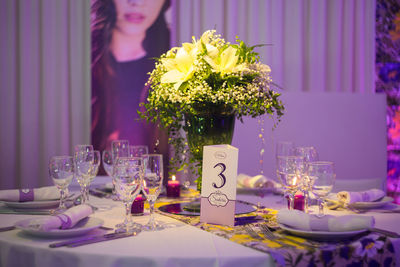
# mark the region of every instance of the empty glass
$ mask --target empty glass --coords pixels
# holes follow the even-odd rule
[[[134,200],[140,191],[143,180],[143,159],[139,157],[119,157],[116,161],[114,165],[113,172],[113,176],[116,182],[116,189],[125,207],[125,219],[123,223],[118,225],[119,226],[117,230],[119,232],[133,232],[137,233],[141,231],[142,225],[132,222],[131,213],[131,207]]]
[[[302,174],[304,167],[304,161],[303,157],[299,156],[277,156],[277,176],[280,182],[285,190],[285,196],[288,196],[290,201],[289,209],[293,211],[294,203],[294,196],[296,192],[299,188],[302,182]]]
[[[95,153],[92,151],[87,151],[81,152],[83,151],[79,152],[75,152],[75,176],[81,188],[82,200],[82,204],[85,204],[88,199],[88,188],[92,179],[94,164]]]
[[[90,152],[94,150],[93,146],[88,144],[78,144],[80,145],[75,145],[74,148],[74,152]]]
[[[112,158],[111,160],[114,165],[119,157],[129,157],[130,153],[129,146],[129,141],[127,140],[113,140],[111,144],[111,152]],[[116,193],[114,199],[119,200],[119,198],[117,190],[115,190],[116,182],[113,176],[114,175],[111,175],[112,179],[113,187],[114,188],[113,192]],[[118,227],[120,225],[117,225],[117,229]]]
[[[145,154],[148,154],[148,146],[144,145],[130,145],[129,148],[129,152],[131,157],[139,157]]]
[[[150,217],[148,223],[144,227],[145,230],[159,230],[164,228],[162,224],[154,220],[154,205],[160,193],[162,188],[163,176],[163,158],[161,154],[148,154],[144,155],[143,154],[144,166],[143,191],[149,203],[150,207]]]
[[[294,151],[295,147],[293,142],[289,141],[279,141],[278,143],[277,141],[275,155],[276,157],[281,156],[289,156],[294,155]]]
[[[336,175],[335,172],[334,163],[326,161],[318,161],[314,162],[309,162],[308,167],[307,173],[310,178],[312,186],[312,192],[317,196],[319,211],[317,216],[320,217],[324,216],[324,203],[325,197],[329,194],[333,187],[335,180]]]
[[[303,192],[304,198],[304,210],[307,214],[308,213],[309,207],[309,193],[311,189],[311,182],[308,175],[307,174],[308,163],[311,162],[317,161],[319,158],[317,151],[313,146],[299,146],[301,147],[296,147],[294,150],[294,154],[298,156],[302,156],[304,159],[305,164],[304,169],[302,173],[302,179],[303,183],[301,187],[301,191]]]
[[[50,159],[49,164],[49,173],[54,183],[60,192],[60,202],[59,206],[55,212],[57,213],[61,213],[66,210],[65,201],[66,194],[65,193],[74,176],[74,161],[73,157],[69,156],[55,156]]]
[[[102,161],[104,169],[106,172],[108,176],[112,178],[113,166],[112,154],[111,151],[107,150],[104,150],[102,154]]]

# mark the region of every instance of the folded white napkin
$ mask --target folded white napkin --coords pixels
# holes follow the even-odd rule
[[[239,174],[237,177],[237,187],[240,188],[279,188],[279,184],[274,181],[273,180],[268,178],[263,175],[250,176],[245,174]]]
[[[44,231],[48,231],[54,229],[68,229],[74,227],[81,219],[85,218],[93,213],[92,208],[88,205],[84,204],[82,205],[74,206],[63,213],[58,215],[42,217],[40,218],[35,218],[29,221],[28,226],[30,228],[36,230]]]
[[[0,200],[4,201],[15,202],[37,201],[52,200],[60,199],[60,193],[58,189],[54,186],[49,186],[45,187],[31,189],[16,189],[4,190],[0,190]]]
[[[379,189],[372,189],[367,191],[355,192],[342,191],[336,194],[339,201],[345,204],[351,204],[357,202],[373,202],[378,200],[382,198],[386,195],[385,192]]]
[[[355,231],[359,230],[373,228],[375,221],[373,216],[350,215],[336,216],[330,215],[326,215],[320,218],[315,215],[307,214],[301,211],[295,210],[279,210],[277,214],[277,222],[288,226],[296,229],[308,231],[323,231],[338,232]]]

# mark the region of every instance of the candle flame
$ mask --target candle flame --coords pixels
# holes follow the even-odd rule
[[[176,176],[174,175],[172,175],[172,181],[175,181],[176,180]]]
[[[293,180],[293,186],[295,186],[297,181],[297,176],[295,176]]]

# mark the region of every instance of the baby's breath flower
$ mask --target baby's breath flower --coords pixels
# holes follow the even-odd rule
[[[143,104],[146,110],[140,114],[141,117],[150,121],[157,122],[168,130],[171,143],[175,148],[175,154],[171,163],[176,168],[181,167],[182,153],[187,150],[184,139],[180,134],[185,113],[195,112],[199,113],[208,111],[195,109],[197,104],[207,104],[220,105],[231,108],[238,119],[244,116],[259,116],[267,113],[275,114],[279,117],[283,114],[284,106],[278,98],[279,94],[271,89],[272,80],[270,75],[271,71],[269,66],[259,62],[257,53],[253,51],[253,47],[248,47],[239,39],[235,45],[227,42],[214,30],[208,30],[197,40],[194,36],[191,43],[186,43],[179,47],[172,48],[161,56],[155,63],[155,67],[150,73],[146,86],[150,86],[147,102]],[[182,52],[181,47],[186,51],[185,69],[180,69],[182,58],[177,61],[176,57]]]

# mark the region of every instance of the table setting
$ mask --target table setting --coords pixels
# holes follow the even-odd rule
[[[149,79],[150,91],[143,110],[139,112],[142,118],[158,123],[168,130],[174,154],[170,159],[171,172],[167,174],[162,155],[143,145],[133,145],[126,139],[111,140],[110,150],[96,151],[91,144],[76,144],[72,155],[59,155],[51,157],[48,164],[49,176],[54,186],[26,189],[0,190],[0,244],[1,266],[53,266],[57,264],[74,266],[225,266],[400,266],[400,237],[397,225],[400,218],[397,205],[381,189],[372,189],[367,192],[344,191],[333,193],[336,178],[335,163],[320,156],[316,148],[310,145],[296,145],[290,141],[277,141],[275,148],[276,177],[266,177],[262,169],[264,148],[259,151],[260,168],[252,174],[238,173],[239,149],[231,145],[235,120],[246,116],[259,117],[267,113],[279,120],[283,113],[284,107],[273,87],[270,67],[259,62],[258,54],[252,50],[257,46],[248,46],[238,39],[235,45],[227,42],[213,30],[204,33],[199,39],[172,49],[160,57]],[[197,182],[189,187],[186,181],[177,179],[177,171],[191,167]],[[258,137],[264,142],[264,130],[261,125]],[[108,176],[97,176],[101,165]],[[388,206],[387,213],[379,212]],[[186,132],[187,138],[182,137],[182,132]]]

